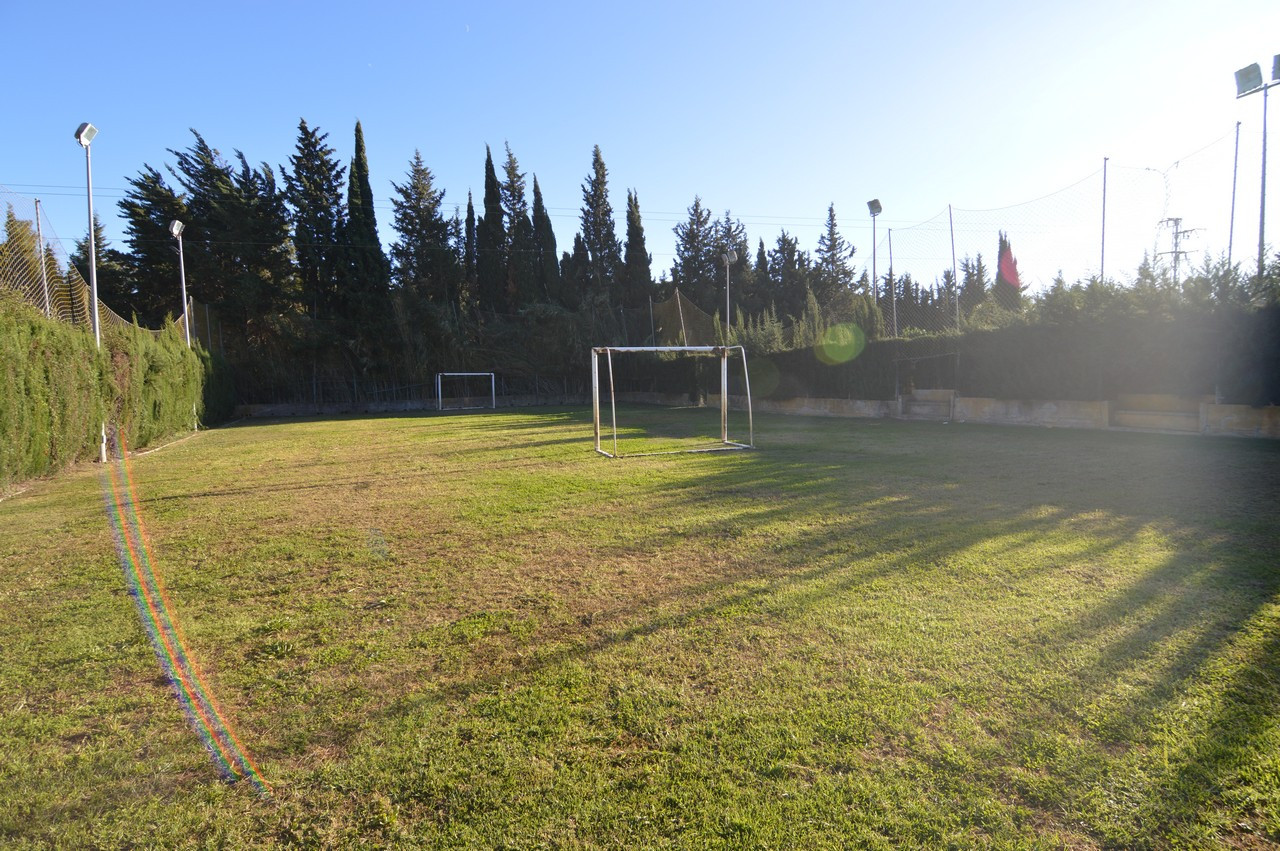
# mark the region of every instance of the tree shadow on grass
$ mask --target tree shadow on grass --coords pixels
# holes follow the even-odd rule
[[[1078,752],[1050,763],[1062,793],[1042,803],[1049,811],[1083,804],[1121,770],[1126,749],[1149,749],[1156,725],[1184,692],[1202,686],[1207,672],[1277,594],[1277,577],[1257,553],[1274,550],[1276,529],[1256,518],[1280,499],[1279,454],[1270,448],[1132,435],[1046,433],[1036,430],[919,427],[772,418],[772,449],[720,456],[611,461],[590,454],[590,433],[583,434],[584,457],[558,461],[569,475],[581,465],[608,465],[610,496],[596,505],[588,494],[565,501],[584,512],[574,522],[616,524],[616,537],[586,544],[601,563],[624,556],[666,568],[667,577],[631,591],[620,579],[600,609],[586,596],[565,597],[573,621],[540,621],[530,640],[558,649],[524,656],[514,644],[488,648],[474,668],[424,691],[382,696],[382,706],[349,733],[375,742],[381,727],[492,691],[517,687],[570,663],[589,665],[605,653],[643,653],[643,642],[662,633],[679,634],[723,618],[788,619],[803,624],[834,599],[859,612],[868,590],[919,595],[896,615],[930,615],[930,606],[972,599],[1009,608],[1012,639],[993,635],[986,645],[962,628],[963,648],[991,672],[978,687],[1001,712],[1028,705],[1036,719],[1011,719],[993,760],[1014,763],[1028,722],[1075,737]],[[1259,671],[1276,670],[1275,637],[1261,642],[1253,661],[1225,674],[1224,698],[1203,728],[1113,833],[1096,807],[1082,816],[1093,835],[1118,844],[1126,835],[1158,844],[1161,834],[1220,806],[1255,743],[1276,721]],[[549,439],[535,418],[526,423],[476,422],[475,427],[528,457],[503,466],[503,476],[539,475],[546,468],[548,447],[573,443],[575,436]],[[386,484],[377,476],[345,474],[315,482],[232,486],[197,495],[214,499]],[[920,651],[900,676],[925,681],[935,693],[973,694],[962,673],[931,661],[929,643],[945,640],[922,636]],[[1179,548],[1158,563],[1124,571],[1116,561],[1152,534]],[[446,466],[403,474],[402,480],[420,485],[436,476],[477,477],[474,451],[462,450]],[[1051,608],[1045,586],[1082,594],[1070,609],[1046,611],[1042,620],[1014,616],[1029,598]],[[928,764],[935,743],[960,734],[946,728],[904,751],[906,759]],[[536,530],[500,543],[515,558],[535,541]],[[977,778],[1000,798],[998,766]],[[1049,663],[1054,676],[1028,679],[1025,671]],[[432,677],[427,661],[410,658],[411,673]],[[493,608],[525,606],[512,598],[493,599]],[[1224,747],[1213,738],[1222,730],[1236,731]],[[556,589],[530,575],[529,590]]]
[[[650,514],[674,518],[669,529],[654,531],[651,524],[628,545],[653,554],[698,539],[724,554],[723,565],[696,582],[680,582],[594,613],[588,628],[563,627],[537,636],[566,645],[555,653],[513,660],[499,671],[453,681],[430,695],[407,696],[388,707],[389,719],[517,683],[569,662],[582,662],[665,631],[679,632],[767,599],[786,600],[781,610],[798,619],[832,598],[854,598],[874,583],[942,583],[954,590],[966,581],[1013,606],[1047,582],[1096,584],[1084,609],[1050,615],[1009,642],[994,641],[990,662],[1015,679],[987,686],[1016,690],[1014,704],[1029,700],[1040,723],[1076,738],[1084,762],[1064,760],[1052,766],[1066,796],[1089,796],[1131,744],[1148,748],[1152,726],[1168,714],[1172,700],[1203,682],[1206,671],[1280,589],[1280,579],[1250,551],[1270,537],[1244,505],[1275,505],[1274,452],[1221,452],[1213,446],[1200,458],[1191,442],[1123,441],[1118,446],[1071,436],[1069,443],[1094,453],[1087,468],[1074,457],[1051,457],[1043,433],[987,443],[987,452],[1012,451],[984,480],[981,458],[957,456],[938,434],[921,430],[910,441],[896,436],[889,452],[939,457],[928,476],[917,468],[896,471],[875,448],[849,446],[740,456],[722,467],[703,466],[684,488],[638,487],[632,498]],[[1193,739],[1187,758],[1139,802],[1128,839],[1152,842],[1195,819],[1210,821],[1255,739],[1274,722],[1274,710],[1238,687],[1241,697],[1224,702],[1211,728],[1226,726],[1237,732],[1233,748],[1218,748],[1207,735]],[[1152,534],[1188,549],[1126,574],[1099,576],[1095,566],[1117,558]],[[1081,528],[1084,542],[1023,564],[1019,552]],[[752,562],[753,544],[736,550],[732,538],[770,529],[768,565]],[[1051,660],[1059,669],[1048,679],[1017,682],[1018,670]],[[1272,641],[1237,676],[1256,679],[1259,665],[1274,666],[1277,651]],[[697,506],[718,498],[731,507],[727,514],[702,520]],[[903,674],[929,678],[946,691],[954,672],[926,669]],[[1096,815],[1083,826],[1106,841],[1116,841]],[[1167,804],[1190,783],[1199,791],[1179,805]],[[1005,758],[1016,761],[1017,740],[1004,743]],[[1106,717],[1089,717],[1102,695]],[[997,655],[1020,657],[1002,670]],[[850,465],[841,451],[869,462]],[[799,517],[804,528],[785,531]],[[1014,722],[1016,740],[1026,719]]]

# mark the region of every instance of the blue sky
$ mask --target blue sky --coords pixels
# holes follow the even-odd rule
[[[1235,123],[1241,122],[1234,258],[1256,257],[1262,97],[1234,100],[1234,70],[1280,54],[1280,4],[1273,0],[1128,2],[802,3],[332,3],[285,0],[200,4],[72,1],[53,6],[11,2],[3,13],[10,96],[0,140],[0,187],[41,199],[58,236],[67,244],[85,233],[84,157],[72,134],[82,120],[100,128],[92,149],[96,207],[115,247],[125,247],[115,203],[144,164],[161,167],[192,142],[191,127],[227,155],[239,148],[253,162],[288,163],[300,118],[326,131],[344,163],[352,154],[354,121],[363,124],[384,242],[391,242],[391,181],[401,181],[417,148],[453,207],[482,194],[484,147],[490,144],[500,165],[508,142],[531,180],[537,174],[563,251],[571,247],[593,144],[604,152],[615,214],[623,215],[627,188],[637,190],[656,276],[672,264],[673,233],[696,194],[718,217],[728,210],[769,247],[784,227],[812,251],[831,202],[844,232],[867,262],[873,250],[866,200],[881,199],[877,252],[891,228],[900,267],[916,262],[926,281],[939,271],[948,204],[955,206],[961,256],[972,248],[994,256],[997,228],[1008,230],[1026,282],[1042,287],[1060,267],[1070,276],[1097,272],[1102,158],[1109,157],[1107,273],[1124,278],[1167,234],[1158,219],[1182,216],[1193,260],[1227,249]],[[1274,156],[1268,201],[1280,223],[1280,156]]]

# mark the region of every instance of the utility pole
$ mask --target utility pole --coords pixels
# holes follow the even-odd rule
[[[1179,286],[1179,279],[1180,257],[1189,253],[1180,249],[1181,239],[1194,233],[1196,229],[1182,229],[1181,225],[1183,221],[1181,217],[1173,217],[1162,220],[1161,225],[1170,225],[1172,229],[1173,250],[1165,252],[1159,252],[1160,255],[1172,254],[1174,258],[1174,264],[1173,281],[1175,289]]]

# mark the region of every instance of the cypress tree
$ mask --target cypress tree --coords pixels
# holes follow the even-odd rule
[[[616,235],[612,209],[608,198],[607,171],[599,146],[593,148],[592,173],[582,187],[583,206],[581,212],[581,231],[583,242],[588,254],[590,290],[602,297],[612,299],[616,292],[621,261],[621,250]]]
[[[593,278],[588,250],[581,234],[575,234],[574,244],[572,253],[566,252],[562,255],[560,274],[561,278],[561,302],[566,309],[575,310],[583,305],[592,286]]]
[[[961,272],[962,276],[960,296],[960,304],[963,316],[968,316],[980,304],[985,300],[987,288],[987,272],[980,252],[974,260],[966,256],[961,263]]]
[[[628,190],[628,196],[626,241],[623,265],[623,276],[622,299],[624,307],[635,308],[646,306],[653,291],[653,284],[651,268],[652,257],[647,251],[638,201],[638,193]]]
[[[355,149],[349,172],[347,207],[347,239],[351,270],[349,290],[344,299],[356,314],[362,333],[371,341],[384,339],[391,315],[389,298],[390,266],[379,239],[365,144],[361,123],[357,121],[355,127]]]
[[[768,257],[762,237],[758,241],[752,277],[752,286],[747,295],[745,312],[749,315],[762,313],[773,304],[774,300],[770,285]]]
[[[463,257],[463,276],[464,284],[468,298],[474,300],[476,296],[476,284],[477,268],[476,255],[477,247],[476,218],[473,201],[472,194],[469,190],[468,195],[464,228]]]
[[[1020,310],[1022,306],[1021,291],[1022,287],[1015,259],[1006,233],[1001,230],[998,234],[998,256],[996,279],[993,287],[996,303],[1004,309],[1014,311]]]
[[[530,220],[525,193],[525,174],[519,171],[519,164],[508,143],[506,149],[507,157],[504,167],[505,179],[501,186],[503,206],[510,223],[507,229],[505,246],[507,259],[506,300],[512,309],[538,300],[535,282],[535,263],[536,255],[533,226]]]
[[[483,199],[484,214],[478,219],[476,229],[477,306],[483,310],[505,312],[507,308],[505,296],[505,234],[501,187],[497,178],[490,150],[486,145],[485,176],[485,189]]]
[[[536,174],[533,183],[533,202],[532,213],[533,241],[535,254],[534,271],[535,290],[540,301],[560,301],[562,289],[555,233],[544,203]]]

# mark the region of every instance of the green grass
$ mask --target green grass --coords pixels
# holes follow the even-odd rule
[[[132,460],[141,514],[186,641],[275,794],[259,799],[246,784],[224,785],[168,690],[124,585],[95,468],[83,468],[0,501],[0,846],[20,847],[253,846],[832,848],[863,847],[1266,847],[1280,840],[1280,444],[1144,434],[757,416],[757,451],[608,460],[592,452],[589,411],[542,410],[240,423]]]

